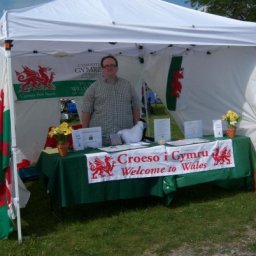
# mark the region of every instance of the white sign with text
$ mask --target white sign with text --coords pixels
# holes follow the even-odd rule
[[[160,140],[169,141],[171,140],[171,126],[169,117],[164,119],[154,119],[154,141],[157,142]]]
[[[223,131],[222,124],[222,120],[213,120],[213,126],[214,136],[215,138],[219,138],[223,137]]]
[[[176,175],[214,170],[224,168],[230,168],[235,166],[234,163],[232,141],[230,140],[224,140],[198,144],[189,145],[177,147],[170,147],[162,145],[153,147],[138,149],[124,151],[113,153],[99,152],[101,153],[86,154],[88,177],[89,183],[93,183],[105,181],[118,180],[133,178],[141,178],[163,176]]]
[[[201,138],[203,135],[202,120],[195,120],[193,121],[185,121],[184,124],[184,135],[186,139],[197,138]]]

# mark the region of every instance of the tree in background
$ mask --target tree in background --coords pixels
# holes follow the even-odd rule
[[[228,17],[241,20],[248,21],[256,21],[256,1],[254,0],[190,0],[185,2],[190,3],[193,8],[198,8],[198,6],[207,6],[207,12],[210,13]]]

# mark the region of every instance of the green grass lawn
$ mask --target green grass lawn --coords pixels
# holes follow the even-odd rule
[[[102,256],[107,255],[132,256],[185,255],[183,256],[198,255],[206,256],[211,255],[256,255],[256,215],[255,192],[239,189],[227,190],[208,184],[181,189],[176,194],[172,203],[169,207],[165,206],[162,200],[152,197],[137,199],[112,201],[101,203],[75,206],[57,210],[53,213],[50,208],[49,198],[37,180],[26,184],[31,193],[31,197],[26,208],[21,209],[23,242],[18,245],[16,232],[13,232],[8,240],[0,241],[2,255],[52,255],[56,256],[75,255]],[[177,136],[183,135],[179,130]]]
[[[26,184],[33,194],[26,208],[21,210],[23,237],[23,243],[18,245],[16,232],[12,234],[9,240],[1,241],[1,251],[7,253],[2,255],[101,255],[119,255],[123,256],[134,255],[169,255],[173,252],[181,250],[185,253],[180,255],[213,255],[216,251],[231,255],[232,250],[247,252],[250,256],[249,252],[256,252],[255,236],[256,232],[256,208],[254,192],[235,190],[230,191],[208,185],[192,187],[179,191],[170,207],[166,207],[160,199],[151,197],[140,199],[112,201],[108,202],[70,207],[66,208],[62,211],[51,212],[49,198],[42,191],[38,182],[34,181]],[[58,219],[61,215],[62,220]]]

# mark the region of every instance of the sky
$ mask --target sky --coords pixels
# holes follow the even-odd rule
[[[25,7],[39,4],[47,2],[49,2],[49,0],[0,0],[0,17],[1,17],[4,10],[21,8]],[[190,4],[185,4],[185,1],[187,0],[165,0],[168,2],[187,7],[190,7]]]

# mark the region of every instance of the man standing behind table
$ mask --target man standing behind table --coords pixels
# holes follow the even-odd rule
[[[83,128],[94,127],[102,127],[103,145],[110,145],[110,140],[109,135],[117,132],[120,130],[130,128],[138,122],[140,118],[140,109],[141,107],[140,102],[132,85],[126,80],[117,76],[118,66],[118,61],[114,56],[111,55],[101,58],[101,65],[103,77],[94,82],[86,91],[83,98],[82,115],[82,124]]]

